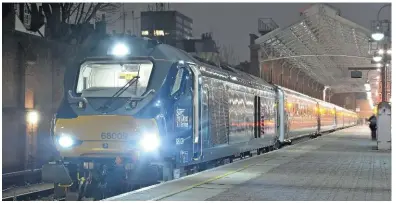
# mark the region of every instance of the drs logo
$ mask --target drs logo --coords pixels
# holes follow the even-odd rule
[[[101,135],[101,139],[114,140],[124,140],[128,139],[128,133],[125,132],[121,133],[122,132],[118,133],[104,132],[102,132]]]

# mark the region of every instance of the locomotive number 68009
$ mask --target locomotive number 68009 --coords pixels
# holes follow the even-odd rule
[[[129,138],[129,137],[128,133],[124,132],[117,132],[119,133],[111,132],[102,132],[101,135],[101,139],[108,140],[125,140]]]

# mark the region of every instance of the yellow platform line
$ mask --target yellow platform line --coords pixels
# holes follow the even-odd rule
[[[194,188],[205,184],[211,182],[225,177],[233,174],[244,170],[256,164],[250,164],[243,167],[233,171],[231,171],[227,173],[220,175],[217,176],[206,180],[190,186],[184,188],[178,191],[167,194],[150,200],[148,201],[157,201],[177,194]]]

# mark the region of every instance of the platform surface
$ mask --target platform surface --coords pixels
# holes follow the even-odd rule
[[[341,200],[372,201],[391,201],[391,151],[375,151],[376,142],[371,140],[370,133],[367,126],[358,126],[331,133],[306,142],[299,143],[262,155],[247,159],[172,181],[106,199],[122,201],[133,200],[158,200],[175,201],[179,200],[194,201],[198,200],[221,201],[262,201],[279,200],[288,201],[324,200],[337,201]]]

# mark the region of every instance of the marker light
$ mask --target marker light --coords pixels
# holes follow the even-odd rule
[[[149,133],[145,133],[147,134],[143,134],[143,136],[140,142],[141,147],[146,151],[151,151],[155,150],[160,146],[160,142],[159,137],[155,134]]]
[[[69,136],[67,135],[63,135],[59,138],[58,143],[61,147],[66,148],[71,147],[73,144],[74,143],[72,138]]]
[[[380,62],[382,60],[382,56],[374,56],[373,59],[375,62]]]
[[[130,54],[129,48],[124,44],[118,43],[120,44],[116,44],[113,48],[111,52],[112,55],[119,56],[124,56]]]

